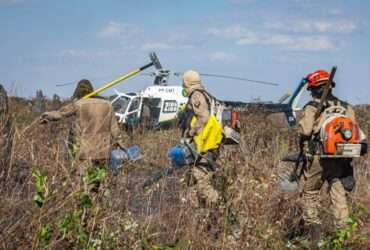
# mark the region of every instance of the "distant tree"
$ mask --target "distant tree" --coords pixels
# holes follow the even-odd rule
[[[61,98],[56,94],[54,94],[52,98],[52,106],[54,110],[55,108],[55,110],[60,108],[62,103],[61,100]]]
[[[42,90],[37,90],[36,92],[36,96],[34,100],[34,112],[41,113],[45,112],[46,110],[46,99],[44,95],[43,94]]]

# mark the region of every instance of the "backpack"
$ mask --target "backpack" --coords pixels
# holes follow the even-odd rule
[[[321,151],[322,157],[351,158],[360,157],[361,153],[361,143],[362,132],[357,122],[347,115],[347,105],[339,101],[334,105],[330,105],[325,108],[321,114],[318,137],[321,147]]]
[[[238,144],[240,141],[240,135],[239,131],[240,123],[239,119],[240,115],[238,111],[233,110],[233,109],[228,107],[223,103],[206,91],[202,89],[196,89],[189,97],[189,101],[192,95],[196,90],[204,95],[208,105],[210,108],[210,115],[215,117],[218,122],[223,129],[224,140],[224,144]]]

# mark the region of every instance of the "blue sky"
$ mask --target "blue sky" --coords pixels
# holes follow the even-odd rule
[[[29,97],[35,94],[36,89],[41,89],[49,96],[56,93],[66,98],[72,94],[74,85],[56,88],[55,84],[77,81],[82,78],[90,78],[96,88],[118,76],[149,62],[148,53],[155,50],[164,67],[176,72],[194,69],[206,73],[217,73],[280,83],[279,87],[272,87],[214,78],[203,78],[204,85],[215,95],[222,99],[249,101],[258,97],[264,100],[276,100],[286,92],[293,89],[304,75],[318,68],[330,69],[333,64],[338,65],[336,95],[354,103],[370,103],[370,0],[336,1],[305,0],[265,1],[256,0],[192,1],[158,0],[154,1],[134,0],[89,1],[15,0],[0,0],[0,82],[13,94]],[[137,76],[116,87],[123,91],[135,91],[149,85],[152,80],[147,76]],[[181,83],[180,79],[173,77],[171,83]]]

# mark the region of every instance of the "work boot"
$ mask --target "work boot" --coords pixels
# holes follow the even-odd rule
[[[220,220],[222,220],[222,216],[220,213],[220,211],[218,211],[213,208],[214,209],[208,209],[207,224],[206,228],[211,237],[216,240],[219,239],[220,236],[222,232],[222,227],[219,225],[223,225],[222,224]]]
[[[315,223],[308,225],[308,230],[309,238],[311,243],[311,247],[315,248],[314,249],[318,247],[318,244],[321,239],[321,225],[316,223]]]

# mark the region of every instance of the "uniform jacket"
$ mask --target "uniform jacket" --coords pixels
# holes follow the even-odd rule
[[[195,135],[200,133],[200,132],[207,122],[210,116],[210,100],[205,98],[210,98],[205,92],[203,88],[199,87],[201,88],[195,89],[193,89],[190,94],[189,92],[189,97],[188,106],[192,109],[197,120],[195,124],[191,129],[189,133],[191,135]]]
[[[59,120],[65,117],[75,116],[76,120],[72,128],[72,132],[75,139],[73,139],[79,143],[79,160],[101,160],[108,159],[109,157],[112,145],[116,143],[123,147],[120,137],[120,131],[110,102],[102,99],[92,98],[88,99],[81,99],[73,102],[63,107],[58,111],[46,112],[44,116],[49,120]]]

